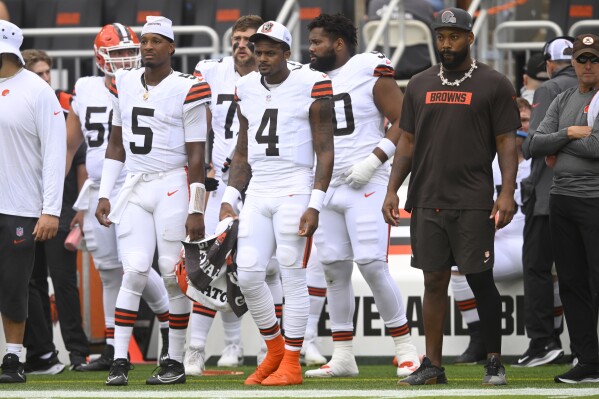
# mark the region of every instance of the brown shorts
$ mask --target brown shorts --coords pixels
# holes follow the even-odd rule
[[[492,268],[494,263],[494,244],[495,224],[493,219],[489,219],[490,210],[444,210],[424,208],[414,208],[412,212],[410,226],[412,253],[411,265],[424,271],[440,271],[457,265],[461,274],[478,273]]]
[[[28,297],[28,286],[34,265],[35,243],[32,234],[38,218],[31,218],[0,214],[0,313],[9,319],[18,322],[27,319]]]

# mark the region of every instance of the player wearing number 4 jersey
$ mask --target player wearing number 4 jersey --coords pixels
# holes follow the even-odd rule
[[[75,209],[84,213],[83,229],[87,250],[91,253],[102,282],[106,345],[101,357],[77,369],[83,371],[108,371],[113,360],[114,350],[115,307],[123,276],[123,270],[118,251],[115,226],[105,228],[99,224],[94,215],[101,178],[103,164],[112,122],[113,109],[111,95],[108,89],[112,78],[117,70],[124,68],[138,68],[140,63],[138,38],[130,28],[119,23],[114,23],[103,27],[94,40],[94,46],[97,66],[106,76],[83,77],[76,82],[71,109],[67,118],[67,168],[69,168],[74,155],[85,138],[87,143],[86,166],[88,177],[75,204]],[[159,319],[163,342],[163,354],[168,346],[168,302],[165,288],[159,275],[154,269],[150,269],[149,276],[150,283],[145,288],[142,296]],[[126,168],[122,169],[109,199],[116,200],[126,176]]]
[[[191,304],[179,288],[174,271],[185,234],[193,241],[204,237],[205,174],[204,169],[204,146],[207,128],[206,105],[210,99],[210,85],[194,77],[171,70],[171,58],[175,50],[172,22],[166,18],[149,16],[142,30],[140,49],[145,68],[117,71],[109,89],[113,96],[113,126],[104,161],[96,216],[99,222],[107,227],[115,222],[117,236],[124,274],[116,305],[115,358],[106,381],[106,385],[127,385],[130,365],[127,359],[127,349],[139,306],[140,296],[145,287],[155,248],[158,252],[158,263],[168,295],[170,316],[169,349],[168,358],[161,363],[159,371],[145,382],[152,385],[185,383],[183,363],[184,345]],[[116,201],[112,203],[108,200],[125,163],[128,171],[127,177]]]
[[[333,147],[330,98],[332,94],[331,83],[327,75],[299,65],[289,68],[286,60],[290,54],[291,36],[287,28],[276,22],[268,21],[249,39],[255,43],[255,52],[259,73],[253,72],[237,81],[236,95],[240,125],[237,148],[233,158],[228,186],[223,197],[220,217],[234,216],[239,193],[249,181],[245,203],[239,217],[238,250],[237,258],[239,283],[249,309],[268,347],[267,355],[253,374],[246,379],[246,385],[291,385],[303,383],[299,359],[308,316],[309,301],[306,277],[305,261],[309,253],[311,237],[318,226],[318,216],[331,175],[333,164]],[[273,299],[265,282],[266,266],[274,253],[280,265],[285,301],[285,340],[281,335],[275,314]],[[315,152],[317,159],[315,175],[313,171]]]
[[[356,54],[356,28],[350,20],[339,14],[335,15],[321,14],[308,25],[310,45],[311,67],[328,73],[334,84],[334,135],[335,155],[333,177],[320,218],[320,225],[315,237],[319,260],[323,263],[327,282],[327,296],[332,325],[334,349],[331,361],[319,369],[306,371],[306,377],[342,377],[358,375],[358,370],[352,350],[354,301],[351,279],[354,261],[371,289],[378,309],[394,340],[398,365],[397,376],[408,376],[420,366],[419,358],[411,339],[400,291],[390,274],[387,259],[387,248],[389,229],[380,212],[389,175],[388,158],[393,155],[399,135],[398,123],[402,100],[401,92],[393,79],[393,69],[390,62],[384,55],[376,53]],[[392,125],[385,134],[384,128],[385,116]]]

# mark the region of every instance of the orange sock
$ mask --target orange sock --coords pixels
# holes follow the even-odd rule
[[[282,386],[303,384],[301,365],[299,361],[300,357],[300,351],[292,351],[286,349],[284,356],[277,370],[262,381],[262,385],[269,386]]]
[[[267,354],[264,360],[257,368],[254,373],[247,378],[244,383],[246,385],[255,385],[260,384],[271,374],[278,369],[286,351],[285,350],[285,342],[281,334],[271,340],[265,340],[268,349]],[[298,353],[298,363],[299,361],[299,351]]]

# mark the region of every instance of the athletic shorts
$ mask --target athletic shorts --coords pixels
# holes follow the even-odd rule
[[[494,260],[494,243],[495,225],[494,220],[489,218],[490,210],[452,210],[421,208],[414,208],[411,216],[410,229],[412,252],[411,263],[413,267],[426,271],[440,271],[456,265],[462,274],[478,273],[493,268]]]
[[[9,319],[18,322],[26,320],[28,305],[28,286],[33,269],[35,256],[35,242],[32,234],[38,219],[34,218],[0,214],[0,313]]]

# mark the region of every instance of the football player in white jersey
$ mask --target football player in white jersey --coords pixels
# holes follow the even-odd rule
[[[388,158],[393,155],[400,135],[398,125],[403,95],[393,79],[393,69],[390,62],[384,55],[377,53],[356,54],[357,40],[356,29],[352,21],[340,14],[333,15],[321,14],[308,24],[310,47],[311,67],[328,74],[333,82],[335,160],[332,181],[327,193],[327,202],[320,215],[320,225],[315,235],[319,261],[323,263],[328,287],[327,292],[328,308],[331,319],[334,347],[332,359],[319,369],[306,371],[306,377],[341,377],[358,375],[358,370],[352,350],[354,301],[351,277],[355,262],[374,295],[377,307],[395,343],[396,358],[398,362],[397,376],[407,376],[420,366],[417,350],[413,345],[400,291],[390,274],[387,259],[389,228],[379,211],[384,201],[389,173]],[[385,117],[392,125],[385,134]]]
[[[91,253],[102,282],[106,345],[101,356],[88,364],[80,367],[80,371],[108,371],[114,359],[114,347],[115,307],[123,276],[123,268],[118,253],[115,225],[107,229],[99,224],[94,215],[97,202],[103,164],[111,127],[113,114],[111,94],[108,89],[112,78],[117,70],[124,68],[136,68],[140,67],[139,40],[130,27],[117,23],[113,23],[103,27],[94,40],[94,48],[97,67],[103,72],[105,76],[83,77],[76,82],[70,111],[67,118],[67,168],[69,168],[74,155],[85,138],[87,143],[86,164],[88,179],[84,185],[75,204],[75,209],[83,212],[83,229],[87,250]],[[163,343],[162,354],[166,354],[168,350],[168,303],[166,290],[160,276],[153,268],[149,270],[149,282],[143,292],[142,296],[159,320]],[[115,201],[127,174],[124,167],[111,194],[111,199]]]
[[[222,199],[220,218],[234,216],[240,192],[249,183],[243,208],[239,216],[238,251],[238,280],[250,312],[268,346],[268,354],[253,374],[246,379],[245,384],[275,386],[302,384],[302,377],[299,359],[308,316],[309,301],[306,280],[305,264],[311,245],[310,238],[318,226],[318,217],[331,176],[333,164],[332,111],[330,100],[332,93],[331,83],[327,75],[297,64],[290,69],[287,65],[292,38],[286,27],[276,22],[270,21],[262,25],[250,39],[255,45],[255,54],[259,70],[238,79],[236,90],[240,127],[237,146],[232,162],[229,182]],[[284,314],[285,340],[281,335],[275,314],[273,299],[265,281],[267,264],[274,253],[280,266],[285,300]],[[316,172],[313,171],[315,152],[317,157]]]
[[[216,60],[202,60],[196,66],[194,75],[206,80],[210,86],[214,100],[210,106],[209,119],[211,123],[211,134],[212,138],[211,159],[219,184],[217,190],[210,194],[206,208],[205,223],[207,233],[213,233],[218,222],[220,204],[226,185],[222,178],[224,164],[236,142],[239,125],[237,114],[237,106],[234,99],[235,85],[238,79],[258,69],[253,52],[253,45],[248,39],[263,23],[262,19],[254,14],[238,18],[232,28],[231,40],[233,55]],[[190,340],[184,363],[187,375],[202,375],[205,358],[205,344],[208,333],[217,311],[194,301],[190,322]],[[223,322],[224,338],[226,345],[216,365],[223,367],[236,367],[243,364],[243,349],[241,341],[241,320],[232,312],[220,312]]]
[[[207,123],[207,105],[210,100],[210,86],[196,77],[172,71],[171,58],[175,51],[172,21],[164,17],[148,16],[141,35],[140,47],[144,68],[121,70],[116,72],[109,89],[113,97],[113,118],[111,134],[103,166],[96,217],[105,226],[115,223],[124,274],[116,305],[115,318],[115,358],[106,381],[106,385],[127,385],[130,365],[127,359],[127,349],[139,306],[140,297],[145,287],[154,252],[158,250],[158,264],[169,297],[169,357],[161,363],[159,371],[145,381],[149,385],[185,383],[183,360],[185,339],[191,304],[178,285],[174,270],[181,248],[181,242],[187,235],[192,242],[204,237],[205,178],[204,157]],[[109,199],[123,167],[127,167],[128,175],[116,201]]]

